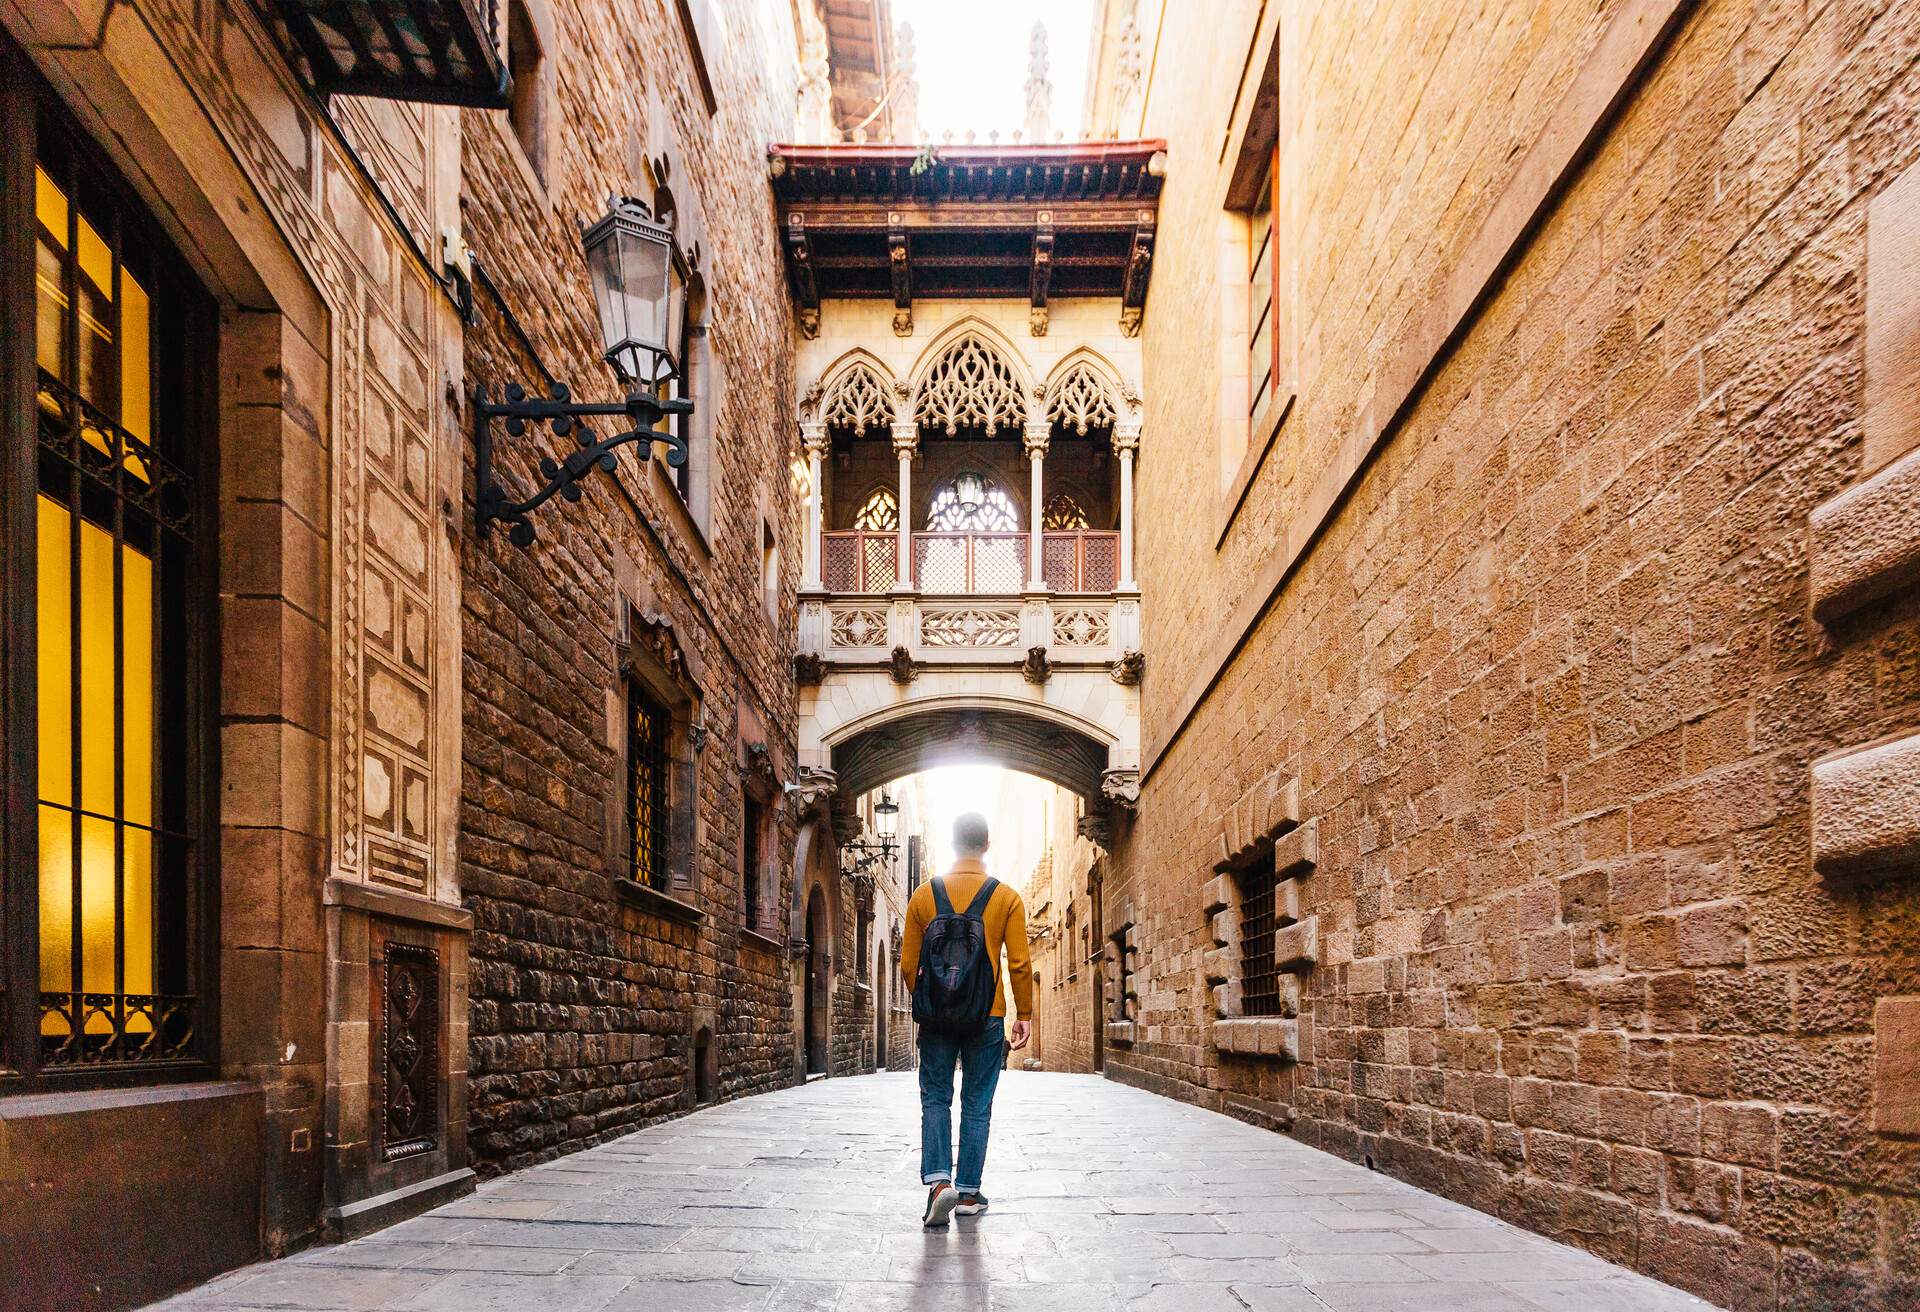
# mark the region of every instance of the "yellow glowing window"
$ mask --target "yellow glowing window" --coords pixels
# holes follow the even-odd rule
[[[183,611],[193,590],[192,462],[181,448],[194,327],[207,323],[207,303],[154,243],[149,225],[127,208],[120,188],[93,167],[75,140],[57,129],[42,136],[34,183],[36,230],[37,497],[31,576],[36,633],[33,665],[19,664],[36,692],[36,880],[38,1045],[31,1068],[103,1066],[196,1056],[191,870],[195,807],[188,725],[198,630]],[[19,1056],[0,1052],[0,1065],[22,1066]]]
[[[652,888],[664,886],[667,862],[668,761],[667,742],[670,714],[636,685],[629,689],[628,758],[628,817],[631,845],[631,878]]]

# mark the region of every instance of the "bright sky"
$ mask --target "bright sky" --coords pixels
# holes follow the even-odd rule
[[[967,130],[976,131],[979,144],[987,144],[990,131],[999,130],[1003,145],[1024,125],[1031,28],[1035,21],[1044,21],[1048,35],[1048,77],[1052,84],[1051,119],[1054,129],[1070,139],[1078,138],[1094,4],[1088,0],[892,0],[894,23],[913,26],[921,127],[937,143],[951,129],[956,143],[964,142]]]
[[[989,869],[998,876],[1023,884],[1044,843],[1044,810],[1053,787],[1032,776],[990,765],[958,765],[934,768],[922,774],[930,820],[934,872],[947,870],[954,858],[951,842],[953,821],[965,811],[978,811],[988,817],[992,832]],[[1016,832],[1005,832],[1012,825]]]

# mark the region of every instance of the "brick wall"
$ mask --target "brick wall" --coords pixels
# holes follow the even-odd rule
[[[1707,2],[1688,12],[1447,351],[1398,410],[1398,350],[1454,293],[1502,199],[1527,193],[1529,148],[1601,52],[1609,20],[1666,9],[1629,3],[1287,8],[1284,249],[1294,262],[1298,398],[1221,544],[1220,463],[1188,418],[1219,413],[1218,239],[1233,95],[1261,6],[1229,6],[1218,24],[1160,24],[1144,126],[1171,141],[1145,353],[1139,549],[1147,628],[1146,740],[1164,743],[1225,639],[1248,638],[1146,776],[1138,820],[1119,835],[1104,903],[1136,907],[1139,1041],[1107,1055],[1113,1075],[1254,1118],[1740,1309],[1902,1307],[1918,1296],[1914,1140],[1873,1132],[1874,1003],[1920,984],[1920,900],[1910,879],[1823,882],[1811,867],[1810,763],[1920,723],[1920,599],[1907,590],[1828,628],[1809,614],[1808,513],[1861,478],[1869,203],[1920,154],[1920,15],[1913,4]],[[1296,1062],[1218,1052],[1202,963],[1212,943],[1201,897],[1236,809],[1276,778],[1299,783],[1298,819],[1318,821],[1319,859],[1300,896],[1318,924],[1318,962],[1302,979]],[[1348,486],[1328,493],[1324,473],[1378,430],[1385,438]],[[1263,611],[1227,620],[1295,547],[1299,559]]]
[[[472,1144],[477,1167],[495,1172],[567,1152],[693,1105],[692,1038],[701,1025],[712,1029],[718,1098],[778,1087],[792,1079],[792,974],[783,946],[789,917],[794,817],[781,813],[775,845],[780,885],[761,941],[745,938],[740,860],[744,742],[765,741],[781,779],[791,777],[794,743],[790,660],[800,536],[791,474],[792,348],[762,151],[792,107],[791,41],[773,6],[743,7],[728,28],[731,45],[705,53],[721,105],[709,118],[674,6],[640,7],[613,24],[555,4],[548,57],[560,62],[546,187],[539,187],[500,115],[467,114],[464,205],[470,243],[553,373],[584,395],[612,397],[575,224],[600,212],[609,190],[647,196],[639,161],[666,154],[675,198],[699,219],[717,378],[695,402],[715,414],[710,522],[699,527],[649,469],[625,457],[616,476],[594,475],[580,504],[551,503],[538,514],[539,542],[523,553],[498,534],[463,542],[465,707],[461,843],[464,893],[476,919],[472,958]],[[690,887],[675,893],[703,913],[697,925],[659,914],[655,903],[622,895],[624,757],[616,644],[627,607],[663,618],[698,690],[707,741],[693,759]],[[491,387],[541,381],[498,306],[483,292],[467,343],[467,378]],[[760,584],[762,516],[782,547],[778,616],[764,614]],[[502,435],[510,474],[529,488],[526,446]]]

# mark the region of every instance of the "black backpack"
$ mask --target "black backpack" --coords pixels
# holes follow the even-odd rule
[[[989,958],[983,914],[999,883],[988,877],[965,911],[956,914],[941,878],[930,882],[937,912],[924,931],[911,1009],[916,1023],[928,1031],[954,1037],[977,1036],[988,1024],[995,997],[995,963]]]

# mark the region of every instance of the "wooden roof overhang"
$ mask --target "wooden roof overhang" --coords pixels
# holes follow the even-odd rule
[[[1164,171],[1164,141],[1144,141],[930,149],[906,145],[774,145],[769,162],[789,280],[807,336],[817,334],[822,299],[892,299],[896,334],[910,335],[913,298],[1027,298],[1034,334],[1044,336],[1051,297],[1115,297],[1121,301],[1121,326],[1130,335],[1137,332],[1150,278],[1154,228]]]

